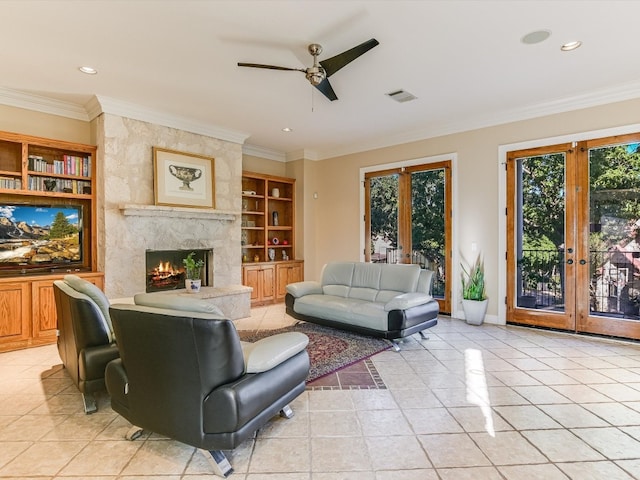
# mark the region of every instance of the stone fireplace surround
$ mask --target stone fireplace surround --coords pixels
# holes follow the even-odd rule
[[[105,113],[95,118],[98,153],[98,231],[98,266],[105,274],[105,293],[110,298],[126,298],[145,291],[145,250],[213,249],[214,288],[241,284],[240,220],[242,160],[241,144]],[[152,146],[215,157],[215,209],[206,209],[155,205],[154,198]]]

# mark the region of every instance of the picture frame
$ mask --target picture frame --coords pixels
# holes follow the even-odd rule
[[[206,156],[156,147],[152,147],[154,170],[154,199],[155,205],[159,205],[204,208],[215,208],[215,158]]]

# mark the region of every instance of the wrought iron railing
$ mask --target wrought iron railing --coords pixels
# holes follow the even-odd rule
[[[640,309],[640,251],[615,248],[610,250],[591,250],[588,259],[570,259],[577,262],[584,260],[589,269],[589,278],[590,310],[592,314],[607,314],[632,318],[637,317]],[[561,309],[564,305],[564,279],[566,260],[564,249],[557,250],[523,250],[517,268],[517,305],[521,307],[543,309]]]

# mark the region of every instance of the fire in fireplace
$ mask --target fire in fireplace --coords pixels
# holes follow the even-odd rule
[[[146,291],[150,292],[179,289],[185,288],[185,269],[183,263],[183,259],[190,253],[195,251],[194,260],[203,259],[204,265],[202,275],[202,286],[208,286],[212,284],[213,278],[211,268],[213,264],[212,259],[212,249],[207,249],[201,250],[195,249],[190,250],[146,250]]]

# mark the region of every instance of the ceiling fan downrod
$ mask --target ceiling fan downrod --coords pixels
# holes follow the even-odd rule
[[[312,55],[314,59],[314,63],[312,67],[307,68],[306,73],[306,77],[309,82],[314,86],[319,85],[326,77],[326,73],[323,67],[318,64],[318,57],[322,52],[322,46],[318,44],[314,43],[308,46],[308,52]]]

